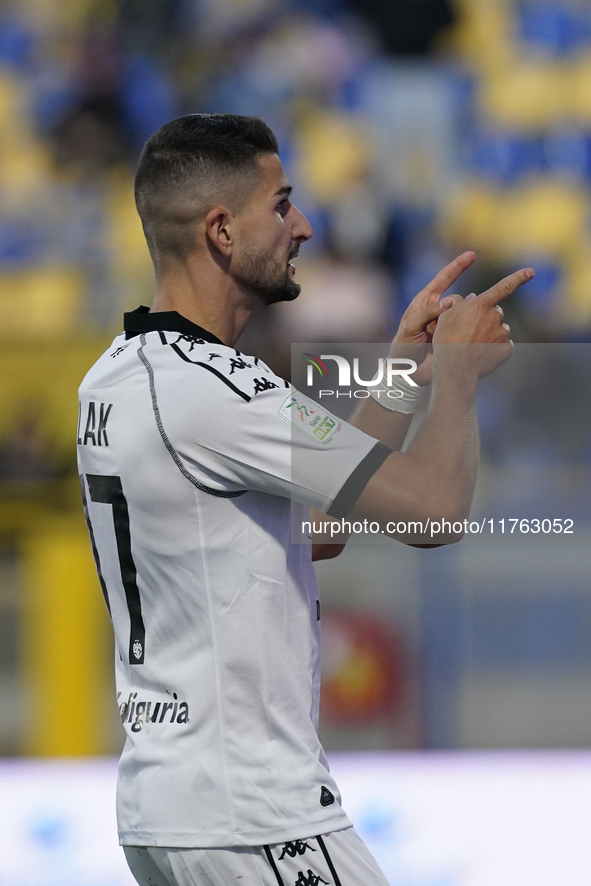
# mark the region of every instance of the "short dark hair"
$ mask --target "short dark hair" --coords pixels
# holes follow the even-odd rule
[[[155,267],[159,269],[162,258],[168,255],[184,257],[194,249],[195,224],[218,199],[226,199],[238,212],[260,178],[261,171],[257,161],[262,154],[278,153],[277,140],[268,126],[260,118],[226,114],[192,114],[177,118],[163,125],[146,143],[141,154],[135,180],[135,200]]]

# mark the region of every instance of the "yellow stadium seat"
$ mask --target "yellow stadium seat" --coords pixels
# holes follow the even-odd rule
[[[10,139],[2,138],[0,150],[0,187],[4,207],[17,210],[22,204],[22,200],[32,197],[49,184],[52,174],[52,165],[49,149],[39,141],[24,136],[18,139]]]
[[[140,219],[135,209],[133,179],[127,171],[119,171],[113,174],[106,203],[107,225],[106,244],[111,256],[111,265],[116,278],[126,277],[137,278],[141,285],[145,285],[146,278],[152,278],[152,266]]]
[[[458,0],[455,4],[459,18],[458,22],[449,32],[448,42],[451,48],[461,54],[472,66],[482,71],[498,68],[516,59],[518,51],[513,36],[513,22],[512,3],[507,0]]]
[[[462,248],[470,248],[476,251],[483,250],[489,255],[493,255],[496,236],[501,195],[499,190],[482,182],[471,181],[462,188],[457,188],[443,206],[440,222],[440,232],[443,238],[455,244],[462,244]]]
[[[72,456],[77,422],[77,388],[88,369],[109,344],[109,340],[76,338],[67,340],[53,339],[25,341],[3,340],[0,355],[0,439],[4,438],[24,411],[31,409],[41,416],[41,429],[59,450]]]
[[[479,98],[481,112],[495,124],[518,130],[537,130],[550,126],[563,119],[568,111],[568,95],[570,70],[568,66],[539,61],[515,61],[511,65],[489,72],[483,81]]]
[[[585,54],[575,60],[569,73],[566,111],[572,119],[588,128],[591,123],[591,54]]]
[[[46,186],[52,174],[52,164],[49,148],[36,136],[28,107],[27,92],[23,82],[19,77],[0,69],[0,190],[3,206],[10,208],[18,208],[25,195],[33,195]]]
[[[79,317],[80,302],[85,289],[85,278],[81,272],[72,268],[50,266],[0,274],[0,314],[2,318],[0,338],[47,338],[67,335],[75,330]]]
[[[442,235],[455,243],[462,243],[467,248],[481,249],[490,257],[500,261],[513,260],[532,253],[546,254],[557,261],[568,254],[574,243],[578,243],[587,221],[590,207],[586,194],[579,188],[549,179],[541,179],[525,185],[504,191],[480,184],[472,184],[456,194],[444,209],[441,227]]]
[[[117,17],[118,9],[117,0],[103,0],[99,3],[94,0],[22,0],[19,4],[19,12],[28,19],[34,28],[55,31],[66,28],[74,28],[86,25],[92,15],[104,24],[114,23]]]
[[[24,100],[24,87],[23,82],[18,76],[0,68],[0,131],[8,131],[19,121],[23,118]]]
[[[371,159],[371,152],[368,141],[354,121],[345,115],[326,111],[321,112],[313,111],[306,114],[301,123],[298,135],[299,168],[303,180],[318,202],[328,202],[339,196],[346,185],[361,178],[366,171]]]
[[[577,255],[572,257],[565,264],[565,294],[561,309],[561,317],[565,323],[572,326],[587,327],[591,324],[591,243],[587,241],[582,246]]]
[[[533,252],[540,252],[558,258],[568,252],[574,242],[579,240],[580,234],[586,224],[590,208],[587,196],[581,188],[550,180],[540,180],[508,193],[503,202],[499,234],[500,246],[506,256]]]

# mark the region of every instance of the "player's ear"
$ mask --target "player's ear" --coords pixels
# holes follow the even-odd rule
[[[220,205],[215,205],[207,214],[205,218],[205,227],[206,233],[211,243],[220,254],[228,259],[231,255],[234,241],[232,226],[233,215],[226,208]]]

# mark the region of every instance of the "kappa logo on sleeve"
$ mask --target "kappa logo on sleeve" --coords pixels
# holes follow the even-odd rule
[[[279,409],[279,414],[293,425],[321,444],[326,444],[332,441],[341,428],[341,422],[312,400],[298,392],[289,394],[283,401]]]

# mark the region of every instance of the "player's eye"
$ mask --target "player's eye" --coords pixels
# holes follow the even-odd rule
[[[281,216],[285,216],[289,208],[290,204],[289,199],[285,198],[279,202],[279,203],[276,207],[276,211],[280,212]]]

